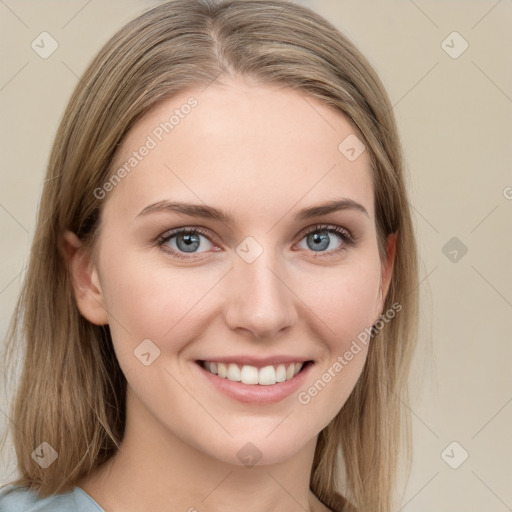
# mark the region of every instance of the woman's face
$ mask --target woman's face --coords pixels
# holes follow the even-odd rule
[[[380,317],[389,280],[378,254],[369,159],[346,119],[321,102],[288,89],[251,84],[238,80],[186,92],[160,104],[135,125],[116,155],[114,169],[119,179],[97,192],[104,202],[98,250],[91,276],[99,295],[92,301],[103,305],[106,318],[88,317],[96,323],[109,323],[117,357],[128,382],[128,421],[144,432],[161,432],[219,460],[239,465],[248,463],[269,464],[286,460],[307,444],[334,418],[349,396],[363,368],[368,346],[359,340],[357,353],[352,343]],[[347,201],[345,207],[328,212],[310,210],[334,201]],[[211,369],[223,374],[223,362],[230,378],[222,378],[202,367],[199,361],[215,362]],[[296,363],[311,361],[292,379]],[[178,229],[198,229],[197,233],[176,235]],[[86,317],[89,307],[82,301],[79,306]]]

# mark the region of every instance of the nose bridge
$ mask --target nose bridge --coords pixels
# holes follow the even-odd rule
[[[255,337],[260,338],[276,335],[280,330],[293,324],[296,320],[297,316],[294,305],[293,295],[286,285],[286,277],[277,252],[263,247],[252,240],[245,240],[237,249],[237,255],[230,278],[226,319],[229,326],[233,329],[241,328],[251,331]]]

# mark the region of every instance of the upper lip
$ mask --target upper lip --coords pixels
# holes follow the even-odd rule
[[[220,357],[214,356],[211,358],[205,358],[198,361],[219,362],[226,364],[233,363],[241,365],[248,365],[260,368],[267,366],[289,363],[304,363],[313,359],[309,358],[305,358],[300,356],[286,355],[279,355],[260,358],[246,355],[236,356]]]

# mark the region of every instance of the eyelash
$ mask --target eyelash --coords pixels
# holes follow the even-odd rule
[[[320,224],[312,226],[302,233],[301,240],[312,233],[319,232],[327,232],[336,235],[343,243],[340,248],[324,253],[328,255],[336,254],[344,251],[348,248],[356,245],[357,239],[347,230],[339,226],[331,225]],[[191,260],[201,258],[199,254],[190,253],[190,256],[185,256],[184,253],[173,251],[175,250],[164,249],[163,245],[173,238],[181,234],[198,234],[203,236],[213,243],[209,232],[199,227],[192,228],[179,228],[170,232],[165,233],[159,236],[157,240],[157,244],[165,252],[179,259],[184,259]],[[321,251],[313,257],[324,257]]]

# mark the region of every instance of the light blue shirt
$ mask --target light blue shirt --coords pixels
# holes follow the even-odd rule
[[[9,485],[0,489],[0,512],[105,512],[94,500],[79,487],[75,487],[68,492],[60,494],[53,495],[46,498],[42,498],[34,491],[14,485]]]

